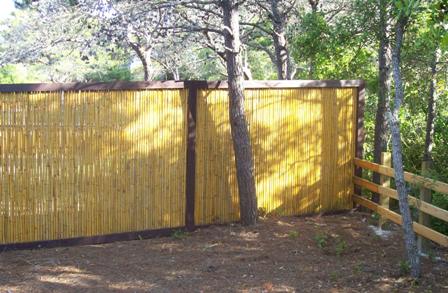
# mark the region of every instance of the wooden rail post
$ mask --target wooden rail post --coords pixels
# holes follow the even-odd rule
[[[420,188],[420,201],[431,203],[432,201],[432,191],[429,189],[423,186],[421,187]],[[419,236],[418,239],[418,248],[420,253],[424,253],[428,252],[429,244],[428,240],[421,236]],[[430,223],[431,217],[427,214],[423,212],[419,209],[419,223],[427,227],[430,227]],[[425,176],[431,168],[432,166],[432,162],[430,161],[423,161],[422,164],[422,176]]]
[[[388,166],[386,167],[391,167],[391,153],[389,152],[382,152],[381,155],[381,165]],[[379,200],[379,205],[387,209],[391,208],[390,207],[389,202],[389,198],[388,196],[380,195]],[[390,176],[380,175],[380,185],[384,187],[390,187]],[[381,216],[379,220],[379,226],[381,229],[386,222],[387,222],[387,218]]]

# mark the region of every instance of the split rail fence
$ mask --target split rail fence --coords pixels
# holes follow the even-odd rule
[[[398,200],[398,194],[396,190],[389,187],[389,184],[386,179],[382,184],[376,184],[359,176],[353,176],[354,184],[371,192],[379,194],[382,198],[382,202],[378,204],[358,194],[353,195],[354,202],[363,206],[377,213],[386,219],[401,225],[402,221],[401,215],[389,209],[389,204],[388,199],[391,198]],[[419,222],[413,222],[414,231],[419,235],[443,246],[448,248],[448,236],[438,232],[427,226],[429,223],[424,215],[428,215],[442,220],[448,223],[448,211],[435,206],[428,202],[416,197],[408,195],[409,204],[420,211]],[[404,177],[406,182],[421,187],[421,194],[425,194],[427,190],[431,190],[448,195],[448,184],[443,182],[438,181],[411,173],[405,172]],[[375,172],[385,176],[394,178],[394,169],[389,166],[374,163],[357,158],[353,160],[357,167]]]
[[[238,194],[228,114],[228,94],[226,82],[171,81],[167,82],[139,82],[0,85],[0,245],[7,247],[29,247],[101,242],[123,239],[130,239],[172,233],[173,229],[236,221],[239,217]],[[364,82],[353,81],[250,81],[245,84],[245,105],[254,155],[257,193],[260,211],[282,215],[299,215],[352,208],[354,157],[362,157]]]

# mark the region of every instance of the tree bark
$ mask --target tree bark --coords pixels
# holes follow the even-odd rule
[[[235,155],[240,207],[240,217],[243,225],[254,225],[257,221],[257,203],[252,150],[247,120],[246,119],[244,107],[244,100],[243,73],[241,55],[241,47],[239,31],[239,14],[237,1],[233,0],[222,0],[220,3],[223,11],[224,33],[226,52],[226,62],[228,78],[229,102],[229,113],[233,146]]]
[[[278,5],[280,0],[271,0],[271,10],[272,12],[271,19],[273,26],[273,31],[272,35],[274,46],[275,56],[277,71],[277,75],[279,80],[290,80],[294,77],[292,75],[294,72],[290,55],[288,48],[286,35],[285,31],[286,23],[286,17],[280,10]]]
[[[314,78],[315,72],[316,63],[315,61],[315,57],[314,55],[310,58],[309,63],[309,78],[312,79]],[[312,11],[313,16],[315,16],[318,11],[319,0],[309,0],[308,3],[310,4]]]
[[[149,80],[149,75],[148,64],[145,55],[139,46],[131,42],[129,43],[132,49],[134,50],[142,65],[144,73],[144,80],[147,81]]]
[[[400,68],[401,56],[401,48],[404,34],[404,30],[407,20],[404,16],[400,16],[397,21],[395,29],[396,37],[395,44],[392,55],[393,76],[395,85],[395,90],[394,107],[392,112],[389,103],[387,106],[387,111],[390,129],[392,136],[392,154],[395,173],[395,181],[399,199],[399,207],[402,218],[402,225],[404,232],[404,238],[408,261],[411,269],[411,276],[417,279],[420,275],[420,260],[414,231],[413,230],[413,222],[408,201],[408,192],[404,178],[404,172],[402,155],[401,136],[400,132],[399,111],[404,98],[404,92]]]
[[[378,55],[379,80],[378,87],[378,102],[375,122],[374,145],[374,162],[380,164],[381,162],[381,153],[387,151],[387,145],[388,133],[387,129],[386,106],[390,101],[390,97],[389,95],[390,91],[391,73],[390,67],[391,55],[391,50],[389,36],[389,28],[388,5],[386,0],[379,0],[380,19],[379,28],[379,42],[380,40]],[[376,173],[373,173],[373,182],[380,185],[380,174]],[[372,199],[375,202],[379,202],[379,194],[373,194]]]
[[[436,113],[437,94],[436,89],[436,79],[438,56],[438,50],[435,50],[433,58],[431,62],[431,78],[429,92],[428,104],[426,125],[425,146],[423,158],[423,161],[429,162],[430,165],[432,162],[432,151],[434,143],[433,141],[434,135],[434,129]]]

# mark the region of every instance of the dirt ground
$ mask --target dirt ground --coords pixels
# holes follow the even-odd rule
[[[423,258],[423,277],[418,283],[404,277],[407,267],[403,262],[404,256],[402,241],[398,227],[392,226],[392,235],[387,239],[383,239],[375,234],[369,226],[368,216],[357,212],[338,215],[306,217],[280,217],[264,219],[255,227],[247,228],[238,225],[218,226],[200,229],[190,234],[179,232],[170,237],[96,245],[26,251],[8,251],[0,254],[0,292],[217,292],[418,292],[448,292],[448,272],[447,251],[437,250],[428,258]]]

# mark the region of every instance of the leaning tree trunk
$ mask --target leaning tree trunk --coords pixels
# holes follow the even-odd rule
[[[392,155],[395,173],[395,181],[399,199],[399,206],[402,218],[402,224],[404,232],[404,238],[407,255],[411,270],[411,276],[417,279],[420,275],[420,262],[415,235],[413,228],[413,222],[408,201],[408,192],[404,178],[401,140],[399,116],[398,116],[404,97],[404,92],[400,68],[401,49],[404,32],[404,28],[407,22],[402,15],[397,21],[395,30],[396,38],[392,56],[393,75],[395,86],[394,110],[392,112],[389,105],[386,106],[389,120],[389,124],[392,136]]]
[[[225,27],[224,32],[226,51],[226,60],[228,79],[229,101],[229,113],[233,146],[235,155],[237,176],[239,196],[241,221],[243,225],[251,225],[256,223],[257,219],[257,203],[254,172],[254,165],[250,137],[244,109],[243,74],[241,55],[241,48],[239,32],[239,18],[238,5],[235,0],[222,0],[221,4],[223,12],[223,20]]]
[[[428,104],[426,126],[425,147],[424,152],[423,161],[432,164],[432,150],[434,143],[433,141],[434,137],[434,131],[436,112],[437,93],[436,92],[436,78],[438,55],[438,51],[435,49],[433,58],[431,62],[431,78],[429,92]]]
[[[147,81],[149,80],[149,76],[148,63],[144,54],[141,49],[138,45],[131,42],[129,42],[130,45],[133,50],[134,50],[142,65],[144,73],[144,80]]]
[[[378,102],[375,123],[374,146],[374,162],[380,164],[381,162],[381,153],[387,150],[387,139],[388,133],[387,129],[386,106],[389,102],[390,98],[389,99],[391,72],[390,67],[391,51],[388,33],[389,28],[388,23],[388,17],[387,0],[379,0],[380,17],[379,38],[380,42],[378,54],[379,81],[378,86]],[[373,182],[380,185],[380,175],[377,173],[373,173]],[[371,199],[375,202],[379,202],[379,194],[374,194]]]

